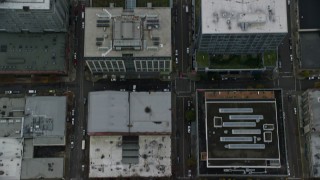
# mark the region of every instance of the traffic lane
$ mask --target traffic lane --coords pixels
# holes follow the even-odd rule
[[[285,90],[295,90],[296,82],[294,77],[292,76],[282,76],[282,77],[280,76],[278,80],[279,80],[279,87],[283,88]]]
[[[184,5],[187,6],[188,6],[189,10],[188,14],[185,10],[183,13],[183,17],[182,21],[184,22],[182,24],[183,34],[182,33],[183,38],[182,51],[184,53],[184,57],[183,62],[184,60],[183,67],[183,72],[187,72],[188,68],[190,65],[190,37],[190,30],[191,20],[190,13],[191,15],[190,3]],[[189,53],[187,53],[187,48],[189,48]]]
[[[289,94],[286,94],[284,98],[284,108],[286,116],[285,118],[286,128],[287,134],[286,132],[287,140],[287,147],[289,166],[291,170],[291,176],[294,177],[301,177],[301,157],[299,139],[298,125],[298,121],[295,114],[294,113],[294,109],[292,109],[296,106],[294,103],[296,100],[293,95]]]
[[[180,165],[178,168],[177,176],[182,177],[180,176],[184,176],[185,172],[184,173],[186,160],[185,157],[185,137],[184,118],[184,98],[181,98],[177,97],[177,112],[176,116],[177,120],[177,131],[181,132],[180,133],[179,135],[180,137],[177,143],[178,145],[179,143],[179,151],[180,149],[179,155],[175,158],[178,158],[179,156],[180,161]]]

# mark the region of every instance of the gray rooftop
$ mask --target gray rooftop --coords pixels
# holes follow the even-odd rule
[[[0,137],[10,137],[17,138],[22,137],[22,125],[24,121],[24,113],[25,99],[23,98],[10,98],[4,97],[0,99],[0,112],[1,110],[0,119]]]
[[[22,156],[23,148],[23,141],[22,139],[8,138],[1,138],[0,136],[0,145],[1,143],[0,150],[0,161],[2,165],[0,167],[0,172],[3,170],[3,175],[0,173],[0,178],[2,180],[15,180],[20,179],[21,167]]]
[[[203,34],[212,34],[247,33],[288,33],[287,20],[287,4],[286,0],[241,0],[243,1],[235,0],[201,0],[201,15],[202,19],[201,21]]]
[[[3,59],[0,62],[0,73],[32,74],[39,73],[63,73],[66,71],[65,52],[65,37],[66,37],[64,33],[39,33],[35,34],[9,33],[0,33],[0,59]]]
[[[122,57],[122,54],[133,54],[134,57],[166,57],[171,56],[171,8],[135,8],[133,13],[123,12],[123,8],[85,8],[85,30],[84,57]]]
[[[114,132],[119,133],[126,133],[130,132],[135,133],[171,133],[171,92],[131,92],[133,93],[114,91],[100,91],[98,92],[89,92],[88,132],[93,134],[96,133],[110,133]]]
[[[48,146],[49,145],[65,145],[65,134],[66,128],[65,130],[66,116],[66,96],[37,96],[33,97],[26,97],[26,104],[25,111],[26,115],[24,125],[24,137],[34,137],[34,144],[39,146],[44,145]]]
[[[40,9],[38,10],[49,9],[50,7],[50,0],[4,0],[4,2],[1,2],[0,5],[0,9],[23,9],[24,6],[29,6],[30,9]]]
[[[130,92],[130,121],[132,126],[131,131],[134,132],[164,132],[171,133],[171,113],[172,115],[171,106],[171,92]]]
[[[320,60],[319,62],[320,57],[320,53],[319,48],[320,50],[320,39],[319,32],[315,31],[313,32],[300,32],[300,41],[301,61],[301,67],[304,69],[316,69],[320,68]]]
[[[46,179],[49,178],[60,178],[60,179],[64,177],[64,159],[62,158],[24,158],[22,161],[22,165],[21,178],[24,179],[38,179],[41,177]]]
[[[127,127],[129,119],[129,98],[128,92],[110,91],[99,91],[95,92],[89,92],[88,113],[88,132],[128,132],[128,127]]]

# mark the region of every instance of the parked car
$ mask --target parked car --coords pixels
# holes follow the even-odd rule
[[[12,94],[12,91],[11,90],[7,90],[6,89],[5,94]]]
[[[74,143],[75,142],[71,141],[70,146],[71,149],[75,148],[74,147]]]
[[[137,91],[136,90],[136,85],[133,85],[133,92]]]
[[[165,92],[169,92],[171,90],[167,89],[162,90]]]
[[[76,119],[72,118],[72,125],[74,125],[74,120]]]
[[[28,90],[28,93],[31,94],[36,94],[36,90]]]
[[[295,107],[294,109],[294,113],[296,116],[297,112],[297,109]]]
[[[86,133],[86,130],[84,128],[82,132],[83,134],[84,137]]]
[[[86,104],[87,100],[86,98],[82,99],[84,100],[84,104]]]
[[[12,94],[20,94],[20,91],[19,90],[16,90],[12,91]]]
[[[191,172],[192,173],[190,169],[188,171],[188,177],[191,177],[192,176]]]
[[[312,76],[307,79],[311,80],[314,80],[316,78]]]
[[[191,127],[192,126],[188,125],[188,129],[187,130],[189,134],[191,131]]]
[[[290,56],[290,61],[293,61],[293,57],[291,53]]]
[[[49,93],[53,93],[57,92],[53,89],[49,90]]]
[[[186,49],[187,54],[189,54],[189,48]]]
[[[177,65],[178,63],[178,58],[176,56],[175,61]]]
[[[178,56],[178,50],[175,50],[175,56]]]

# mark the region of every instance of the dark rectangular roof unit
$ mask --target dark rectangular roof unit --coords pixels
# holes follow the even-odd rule
[[[101,41],[97,41],[96,44],[97,46],[101,46],[102,44],[102,42]]]
[[[97,20],[97,23],[109,23],[111,21],[109,20]]]
[[[105,24],[107,23],[102,24],[100,23],[96,25],[98,26],[96,27],[109,27],[111,25],[109,24]]]
[[[105,39],[101,37],[96,37],[96,41],[103,41]]]
[[[160,37],[152,37],[152,40],[155,41],[159,41],[160,39]]]

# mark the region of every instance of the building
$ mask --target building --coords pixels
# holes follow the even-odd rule
[[[90,92],[88,99],[88,133],[90,137],[90,149],[89,178],[95,178],[140,177],[171,177],[171,97],[170,92],[128,92],[106,91],[100,91],[98,92]]]
[[[320,5],[320,1],[314,0],[309,0],[305,1],[299,0],[297,4],[297,17],[296,21],[298,30],[298,32],[292,41],[293,42],[294,56],[296,53],[297,61],[299,64],[298,68],[300,73],[299,74],[302,78],[306,78],[312,76],[320,76],[320,71],[319,73],[320,65],[319,59],[320,57],[320,53],[318,50],[320,47],[320,39],[319,35],[320,27],[320,22],[314,20],[314,17],[320,16],[320,13],[318,8]]]
[[[301,114],[302,122],[300,122],[301,127],[303,127],[304,132],[306,139],[306,155],[309,163],[308,165],[309,173],[309,177],[312,178],[319,178],[320,176],[320,156],[319,152],[320,148],[320,97],[320,91],[316,89],[311,89],[304,92],[301,99]]]
[[[7,145],[0,147],[1,154],[0,159],[2,165],[0,168],[0,179],[13,179],[11,180],[25,179],[52,178],[50,179],[63,178],[64,176],[64,166],[65,162],[63,157],[56,157],[52,154],[57,154],[61,152],[61,147],[65,146],[66,126],[65,128],[66,116],[66,97],[62,96],[60,97],[54,96],[56,97],[36,96],[38,97],[14,98],[4,97],[0,98],[1,115],[0,120],[0,142]]]
[[[133,10],[123,10],[123,8],[85,8],[85,20],[84,57],[87,66],[92,74],[96,77],[110,78],[115,81],[118,78],[130,78],[134,79],[141,78],[157,78],[168,79],[172,69],[171,54],[171,8],[136,8]]]
[[[0,1],[0,39],[2,40],[0,43],[0,59],[3,59],[0,63],[0,74],[22,75],[22,76],[39,74],[43,75],[54,74],[67,74],[67,63],[66,59],[67,55],[67,34],[69,22],[69,4],[67,0],[12,0],[6,0],[4,1]]]
[[[288,31],[287,18],[287,4],[286,0],[246,0],[242,1],[234,0],[201,0],[201,15],[198,48],[199,51],[211,54],[255,54],[270,50],[276,50]]]
[[[281,91],[267,90],[197,90],[197,102],[199,109],[197,112],[198,151],[198,161],[199,175],[219,176],[226,175],[233,175],[254,176],[258,173],[260,177],[271,175],[282,176],[286,176],[288,172],[286,160],[286,146],[282,115],[280,112],[282,111],[281,96]]]
[[[2,0],[0,3],[0,31],[9,32],[14,32],[18,33],[22,32],[67,32],[68,25],[69,21],[69,6],[67,0],[29,0]]]

